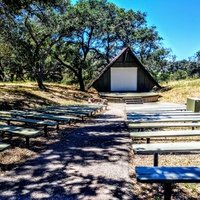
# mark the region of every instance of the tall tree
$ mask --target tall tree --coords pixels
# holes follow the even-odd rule
[[[4,10],[2,14],[6,22],[2,25],[4,29],[3,34],[6,41],[9,42],[14,49],[18,59],[32,78],[33,78],[37,81],[39,88],[43,90],[46,89],[43,83],[45,71],[45,62],[50,53],[53,46],[59,39],[61,37],[56,34],[59,27],[59,14],[63,14],[55,8],[47,5],[43,6],[43,4],[37,3],[32,3],[26,6],[26,9],[21,9],[17,14],[13,14],[10,10],[11,9],[4,4]]]

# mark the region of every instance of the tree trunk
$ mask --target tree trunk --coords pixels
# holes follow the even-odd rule
[[[42,90],[46,91],[47,89],[43,83],[43,68],[41,67],[37,67],[36,78],[39,89]]]
[[[84,81],[82,75],[82,69],[79,69],[78,72],[77,76],[79,84],[79,87],[80,91],[85,91],[85,86]]]
[[[41,77],[39,76],[37,76],[37,81],[38,87],[41,91],[42,90],[46,91],[47,90],[44,84],[43,85],[43,81]]]

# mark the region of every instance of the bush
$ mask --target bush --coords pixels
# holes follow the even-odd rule
[[[181,70],[177,70],[177,71],[170,75],[170,80],[178,80],[187,79],[188,78],[188,74],[187,71]]]

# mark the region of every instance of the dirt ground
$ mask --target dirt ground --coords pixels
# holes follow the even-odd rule
[[[31,140],[33,148],[29,149],[25,148],[24,140],[17,138],[13,138],[11,142],[12,148],[0,153],[0,162],[1,168],[0,175],[3,176],[6,172],[14,169],[24,163],[29,159],[46,151],[49,147],[51,145],[63,139],[63,134],[68,134],[74,130],[85,126],[87,122],[85,124],[81,123],[74,124],[70,126],[62,126],[59,133],[52,129],[49,133],[48,139],[42,136]],[[130,148],[129,157],[129,166],[133,192],[134,198],[140,200],[147,199],[158,200],[163,198],[163,189],[162,185],[158,184],[143,184],[136,181],[134,168],[137,166],[152,166],[153,160],[153,155],[135,155]],[[187,154],[163,154],[159,156],[159,166],[200,166],[200,158],[199,153]],[[190,184],[175,184],[173,187],[173,195],[172,199],[180,200],[189,199],[196,200],[200,199],[200,184]],[[189,137],[185,138],[181,138],[175,139],[176,138],[162,139],[155,139],[151,142],[169,142],[186,141],[184,142],[193,141],[200,141],[200,137]],[[124,119],[125,115],[121,112],[115,112],[116,117],[120,117]],[[136,143],[145,143],[145,140],[137,140]],[[117,104],[113,104],[109,105],[114,107],[119,110]],[[106,121],[109,121],[109,117],[104,116]],[[95,123],[99,122],[98,121],[98,114],[95,118],[97,119]]]

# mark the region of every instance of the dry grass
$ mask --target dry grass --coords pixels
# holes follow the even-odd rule
[[[47,87],[47,91],[40,91],[35,83],[0,83],[0,110],[18,109],[25,108],[35,108],[40,106],[55,105],[60,105],[77,104],[86,103],[89,97],[95,96],[98,94],[93,93],[81,92],[72,87],[62,85],[54,84],[45,84]]]
[[[200,79],[197,79],[193,80],[188,80],[174,81],[167,83],[163,83],[163,85],[169,88],[172,88],[167,91],[162,92],[159,94],[163,97],[160,100],[161,102],[186,103],[187,97],[200,97]]]

